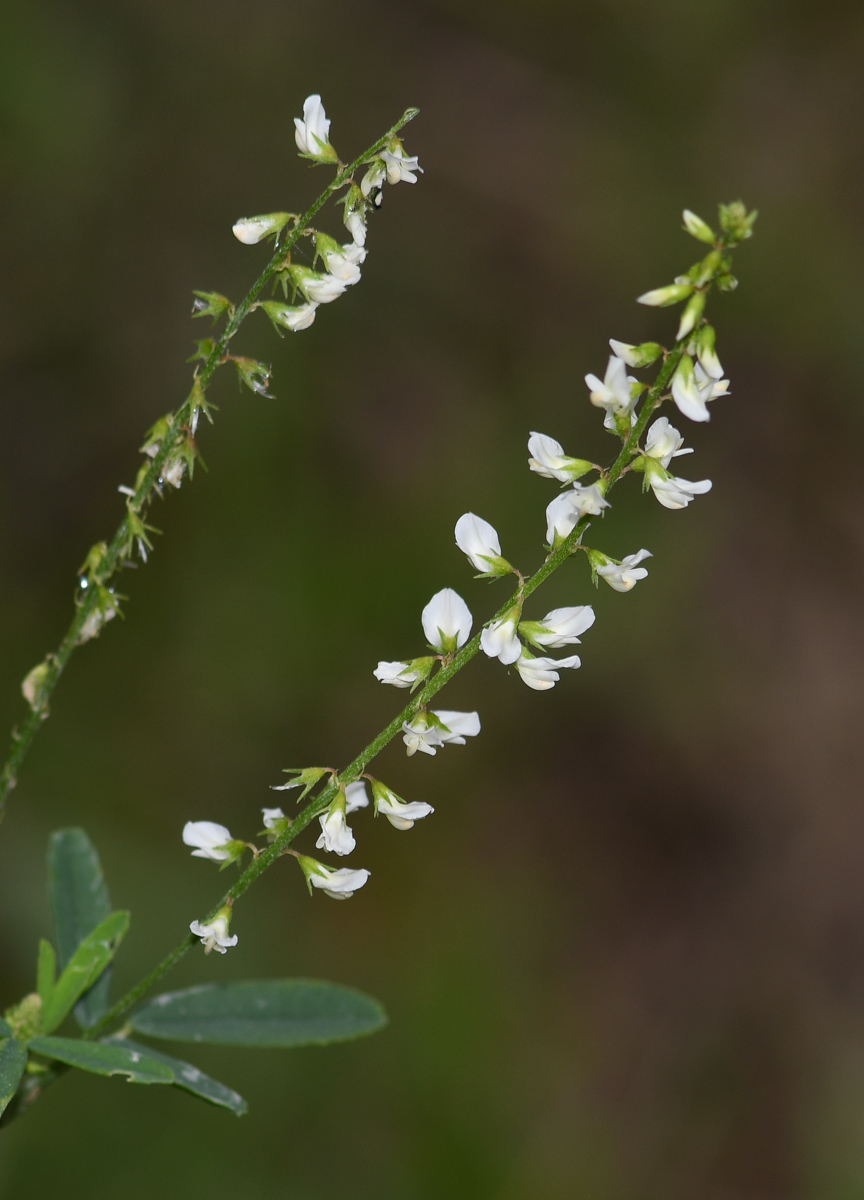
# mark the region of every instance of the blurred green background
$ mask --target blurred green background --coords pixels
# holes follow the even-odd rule
[[[394,744],[376,771],[404,796],[434,802],[436,815],[406,835],[359,815],[356,860],[374,875],[348,905],[308,897],[294,864],[272,870],[237,909],[238,948],[222,960],[191,953],[167,984],[287,974],[329,977],[379,995],[392,1015],[387,1032],[349,1047],[258,1054],[206,1048],[191,1057],[251,1101],[242,1122],[185,1096],[71,1073],[1,1137],[0,1192],[12,1196],[409,1200],[781,1200],[864,1195],[864,826],[861,668],[864,519],[860,474],[862,364],[864,12],[855,0],[532,0],[324,0],[312,6],[278,0],[5,0],[0,8],[0,500],[0,725],[22,717],[19,681],[67,626],[75,572],[89,546],[115,529],[144,430],[186,395],[193,287],[241,296],[267,255],[232,238],[237,216],[307,205],[326,177],[294,156],[292,121],[308,92],[322,92],[344,158],[366,146],[411,103],[423,110],[406,135],[426,171],[417,187],[390,188],[371,226],[363,280],[303,334],[278,341],[262,316],[244,326],[235,349],[273,361],[275,400],[239,393],[226,371],[214,383],[218,422],[200,438],[208,469],[152,514],[164,534],[148,568],[123,576],[129,614],[74,657],[0,829],[0,1004],[32,988],[37,937],[50,933],[43,853],[52,828],[81,823],[100,847],[114,901],[134,912],[115,983],[127,987],[209,907],[225,879],[180,844],[183,822],[207,817],[251,837],[285,765],[347,762],[405,699],[371,678],[377,660],[423,653],[419,609],[440,586],[457,587],[482,621],[507,586],[478,584],[451,540],[455,518],[470,508],[497,525],[507,557],[532,570],[542,557],[543,511],[555,488],[526,471],[526,434],[539,428],[588,458],[612,453],[581,378],[605,365],[608,339],[669,338],[674,317],[632,303],[695,261],[699,246],[679,230],[685,205],[712,220],[716,201],[740,198],[761,210],[755,238],[738,253],[739,290],[712,303],[733,397],[716,403],[709,427],[680,426],[698,452],[683,474],[714,479],[713,493],[674,513],[622,484],[599,543],[613,555],[651,548],[650,578],[628,596],[591,589],[583,561],[562,570],[531,609],[593,601],[599,620],[584,640],[582,669],[542,696],[483,659],[451,686],[445,706],[480,710],[484,733],[468,746],[410,762]],[[334,208],[319,225],[341,233]]]

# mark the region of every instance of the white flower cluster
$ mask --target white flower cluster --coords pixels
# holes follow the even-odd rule
[[[591,373],[585,377],[591,404],[604,410],[604,425],[623,441],[626,451],[611,472],[566,454],[560,442],[535,430],[528,439],[529,470],[564,487],[546,508],[546,536],[551,559],[573,533],[609,508],[606,490],[624,471],[640,471],[662,507],[680,510],[711,489],[711,480],[689,481],[671,473],[672,460],[692,452],[665,415],[646,427],[648,417],[665,397],[658,389],[648,392],[649,410],[636,411],[647,386],[627,372],[649,366],[668,353],[657,343],[634,345],[610,339],[611,351],[603,380]],[[499,535],[489,522],[469,511],[455,523],[455,542],[481,578],[492,580],[512,573],[520,581],[512,600],[483,629],[468,649],[513,667],[528,688],[544,692],[559,682],[559,670],[581,667],[578,654],[556,659],[545,652],[580,644],[580,638],[596,621],[591,605],[555,608],[539,620],[522,620],[523,603],[534,587],[503,555]],[[434,755],[447,744],[462,745],[481,731],[479,713],[428,708],[428,700],[461,664],[458,656],[470,639],[474,619],[464,599],[450,587],[437,592],[422,610],[421,625],[433,654],[404,660],[379,662],[373,674],[382,683],[413,690],[427,680],[438,662],[444,673],[407,710],[401,729],[407,755]],[[729,390],[716,354],[714,330],[702,320],[707,286],[726,265],[717,243],[711,255],[674,284],[639,297],[642,303],[660,306],[688,300],[679,325],[673,361],[660,372],[680,413],[699,423],[710,419],[706,404]],[[352,245],[342,247],[319,233],[316,247],[328,270],[327,277],[301,267],[288,267],[296,289],[303,291],[311,307],[329,301],[359,279],[365,239],[365,205],[379,203],[383,182],[416,181],[417,164],[395,139],[371,162],[359,188],[353,186],[346,201],[346,224],[354,236]],[[407,802],[368,774],[345,785],[329,767],[292,769],[293,780],[277,789],[303,787],[301,799],[329,773],[327,810],[319,812],[317,848],[344,858],[355,850],[356,840],[347,818],[370,805],[369,781],[375,815],[383,814],[394,828],[405,831],[435,810],[426,802]],[[581,544],[581,536],[556,556],[582,548],[587,553],[595,584],[602,578],[615,592],[626,593],[649,574],[643,563],[652,554],[644,548],[619,560]],[[241,856],[248,843],[233,839],[227,827],[204,821],[187,823],[182,836],[195,855],[227,865]],[[309,886],[337,899],[350,898],[370,877],[366,869],[331,868],[306,855],[296,854]],[[303,121],[296,121],[298,148],[315,162],[336,161],[320,96],[307,99]],[[191,928],[209,951],[237,943],[228,936],[229,907],[205,924],[194,922]],[[292,825],[281,808],[263,809],[265,832],[272,843]],[[714,233],[692,213],[684,212],[685,228],[702,241],[713,241]],[[599,473],[594,483],[579,482],[592,469]]]
[[[278,327],[294,332],[309,328],[315,319],[317,308],[338,298],[347,288],[361,280],[360,268],[366,257],[366,219],[368,208],[380,205],[383,182],[394,184],[402,180],[415,183],[420,169],[416,157],[406,157],[401,141],[393,137],[386,149],[372,159],[360,186],[351,184],[345,200],[345,223],[352,240],[342,246],[334,239],[322,233],[316,234],[316,259],[320,258],[326,269],[321,271],[291,263],[284,274],[296,293],[300,292],[305,302],[299,305],[266,301],[257,303]],[[296,144],[301,156],[319,164],[338,164],[338,156],[330,141],[330,124],[319,94],[313,94],[305,99],[303,119],[294,118]],[[233,227],[235,238],[251,246],[270,237],[276,237],[292,218],[292,213],[277,212],[238,220]]]

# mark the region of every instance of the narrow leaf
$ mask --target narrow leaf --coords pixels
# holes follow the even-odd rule
[[[226,1108],[240,1116],[244,1115],[248,1107],[247,1102],[236,1092],[208,1076],[191,1064],[120,1036],[103,1039],[103,1044],[125,1046],[152,1060],[162,1063],[171,1069],[174,1075],[175,1086],[186,1090],[212,1104]]]
[[[37,967],[37,991],[42,1001],[43,1009],[48,1005],[55,983],[56,973],[56,955],[52,944],[44,939],[40,939]]]
[[[321,981],[284,979],[204,985],[158,996],[131,1016],[130,1024],[137,1032],[175,1040],[262,1047],[291,1047],[347,1040],[376,1031],[386,1024],[386,1013],[377,1001],[355,990]]]
[[[129,921],[129,912],[119,911],[112,914],[97,926],[81,943],[64,969],[53,990],[48,1005],[43,1009],[42,1020],[44,1030],[49,1033],[61,1023],[79,997],[95,982],[112,959],[128,927]]]
[[[173,1071],[166,1065],[138,1049],[120,1045],[86,1041],[71,1038],[42,1036],[31,1039],[29,1048],[47,1057],[90,1072],[103,1075],[126,1075],[130,1082],[146,1084],[171,1084],[175,1082]]]
[[[81,828],[69,828],[53,833],[49,841],[48,859],[50,896],[54,918],[60,969],[65,967],[83,939],[95,929],[111,912],[110,900],[97,853],[86,833]],[[86,1028],[92,1025],[108,1010],[112,969],[108,966],[94,985],[75,1005],[75,1015],[80,1025]]]
[[[0,1113],[1,1115],[16,1092],[25,1069],[28,1057],[26,1048],[20,1043],[10,1038],[0,1044]]]

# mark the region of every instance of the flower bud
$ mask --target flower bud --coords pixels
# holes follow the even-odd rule
[[[733,242],[739,242],[752,236],[752,227],[758,215],[758,211],[754,210],[748,214],[746,208],[742,202],[738,201],[731,204],[719,206],[719,214],[720,224],[727,236],[727,241]]]
[[[623,360],[629,367],[637,369],[652,365],[663,352],[663,347],[655,342],[648,342],[636,345],[627,344],[610,338],[609,343],[615,356]]]
[[[295,215],[289,213],[278,212],[249,218],[240,218],[233,226],[233,232],[236,238],[244,244],[253,245],[271,236],[278,234]]]
[[[692,294],[693,288],[691,284],[676,283],[644,293],[637,298],[637,302],[645,305],[663,307],[678,303],[688,298]]]
[[[706,303],[706,292],[698,291],[692,295],[683,312],[680,321],[676,339],[680,341],[690,334],[700,319]]]
[[[710,226],[694,213],[686,208],[683,213],[684,229],[695,238],[708,244],[713,244],[716,240],[716,236]]]
[[[207,316],[211,316],[214,320],[226,313],[233,316],[234,306],[226,297],[218,293],[195,290],[192,294],[197,297],[193,304],[192,316],[195,318]]]

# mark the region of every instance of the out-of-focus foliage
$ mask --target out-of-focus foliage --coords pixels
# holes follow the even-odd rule
[[[864,1185],[864,800],[862,796],[861,337],[864,13],[852,0],[787,4],[777,0],[347,3],[8,0],[0,12],[0,454],[3,725],[20,716],[19,679],[60,639],[82,553],[116,526],[142,432],[186,393],[193,288],[240,296],[267,254],[231,237],[237,216],[303,206],[322,178],[295,157],[292,121],[308,92],[322,92],[341,154],[363,146],[411,103],[423,109],[407,138],[427,172],[417,187],[392,189],[371,229],[363,282],[301,335],[278,341],[263,316],[242,331],[235,351],[274,362],[273,400],[216,382],[217,426],[201,438],[207,468],[153,517],[165,533],[148,568],[124,576],[128,613],[74,659],[0,830],[0,1005],[31,987],[33,944],[51,931],[42,863],[50,829],[80,823],[99,845],[115,903],[136,913],[115,983],[119,995],[207,909],[221,885],[179,842],[184,821],[208,817],[250,836],[286,764],[347,761],[401,700],[371,678],[376,661],[422,654],[419,609],[438,587],[455,586],[482,617],[497,605],[501,585],[476,584],[451,538],[454,519],[469,508],[496,524],[511,562],[538,563],[548,489],[525,468],[527,431],[540,428],[586,459],[611,453],[581,379],[606,363],[606,339],[668,339],[674,317],[632,303],[693,260],[678,214],[740,197],[761,210],[757,236],[739,254],[740,290],[713,302],[720,354],[734,392],[688,440],[715,489],[687,512],[669,513],[622,484],[604,551],[653,550],[649,577],[633,594],[593,593],[582,561],[548,585],[548,605],[596,602],[599,620],[583,640],[583,668],[544,696],[478,661],[452,685],[447,706],[481,710],[485,731],[457,754],[409,763],[394,746],[375,770],[404,797],[434,802],[436,814],[407,835],[357,816],[358,859],[373,879],[348,905],[308,896],[294,864],[272,871],[236,909],[239,945],[224,961],[187,957],[169,986],[251,977],[327,976],[376,994],[388,1006],[390,1029],[354,1046],[252,1054],[207,1047],[195,1060],[250,1100],[243,1122],[190,1100],[71,1073],[4,1135],[0,1187],[14,1197],[235,1197],[382,1200],[682,1200],[686,1197],[857,1196]]]

